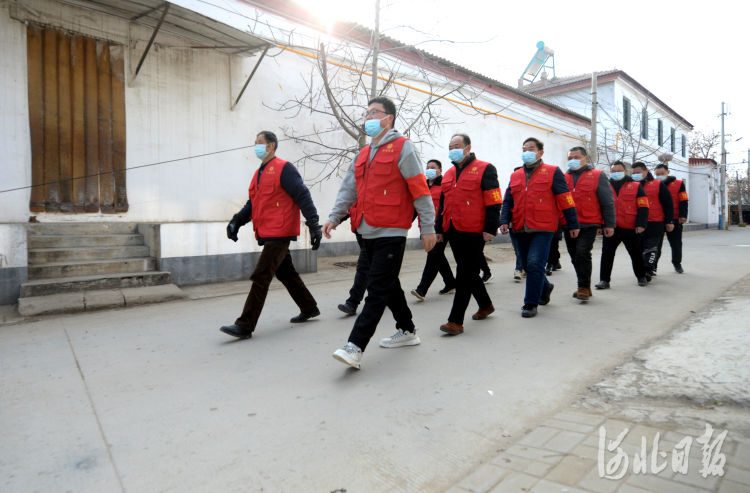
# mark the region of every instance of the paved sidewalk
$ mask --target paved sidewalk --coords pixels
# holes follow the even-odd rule
[[[575,404],[560,411],[510,445],[447,491],[451,493],[561,492],[634,493],[654,492],[659,493],[750,493],[750,355],[747,349],[750,345],[750,276],[746,276],[707,308],[697,313],[655,344],[639,350],[630,361],[618,367]],[[685,448],[676,444],[690,436],[686,470],[683,460]],[[720,439],[723,431],[727,432],[725,440]]]

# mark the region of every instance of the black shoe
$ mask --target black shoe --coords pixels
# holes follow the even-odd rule
[[[609,289],[610,287],[610,282],[601,280],[603,281],[598,282],[595,286],[596,289]]]
[[[638,286],[639,286],[643,287],[648,285],[648,281],[646,277],[643,277],[638,279]]]
[[[320,315],[320,312],[318,308],[316,308],[312,311],[307,313],[302,313],[290,319],[290,323],[299,323],[304,322],[312,318]]]
[[[247,339],[252,337],[252,330],[247,329],[233,324],[234,325],[220,327],[220,331],[239,339]]]
[[[348,301],[343,304],[338,304],[338,309],[342,312],[350,316],[356,315],[356,307],[351,305]]]
[[[525,304],[522,308],[522,317],[527,318],[535,317],[537,314],[537,305]]]
[[[651,273],[646,273],[645,275],[645,279],[649,284],[652,280],[652,276]]]
[[[549,303],[550,299],[551,292],[552,292],[554,288],[554,284],[550,283],[549,283],[548,287],[545,286],[540,297],[539,304],[541,305],[545,305]]]
[[[682,274],[684,273],[684,271],[680,264],[678,264],[674,266],[675,270],[677,273]]]
[[[552,264],[550,264],[548,263],[545,268],[545,273],[547,276],[551,276],[552,274],[553,268]]]
[[[559,261],[553,265],[552,270],[554,271],[561,270],[562,267]]]
[[[453,293],[455,290],[456,289],[455,286],[446,286],[438,292],[441,295],[445,295]]]

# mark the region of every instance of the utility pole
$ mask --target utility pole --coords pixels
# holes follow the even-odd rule
[[[373,36],[374,36],[373,45],[372,74],[370,99],[377,97],[378,66],[379,46],[379,29],[380,7],[380,0],[375,0],[375,26]]]
[[[727,186],[726,154],[725,143],[725,103],[721,102],[721,159],[720,157],[721,165],[721,183],[720,187],[721,191],[721,204],[720,225],[720,229],[728,229],[727,202],[726,186]]]
[[[743,217],[742,191],[742,183],[739,176],[739,172],[737,169],[736,174],[736,180],[738,192],[738,218],[739,216],[738,224],[740,225],[744,224]]]
[[[592,97],[591,125],[590,156],[590,162],[595,168],[598,161],[598,122],[597,118],[598,112],[597,89],[597,73],[592,71],[592,77],[591,82],[592,88],[591,99]],[[749,154],[750,156],[750,149]]]

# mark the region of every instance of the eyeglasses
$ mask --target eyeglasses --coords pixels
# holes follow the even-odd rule
[[[388,114],[384,111],[378,110],[373,110],[366,112],[364,116],[367,119],[378,114],[383,114],[387,115]]]

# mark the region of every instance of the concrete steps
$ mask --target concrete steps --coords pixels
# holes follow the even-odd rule
[[[171,273],[157,270],[157,263],[138,228],[137,223],[111,223],[82,222],[78,223],[42,223],[30,224],[27,229],[28,251],[28,281],[20,286],[19,311],[23,316],[82,311],[111,307],[126,306],[181,298],[185,294],[177,287],[171,283]]]

